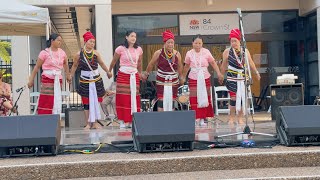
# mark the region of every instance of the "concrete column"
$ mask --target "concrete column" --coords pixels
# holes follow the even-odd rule
[[[95,14],[96,34],[96,47],[103,59],[105,64],[109,67],[110,64],[112,59],[113,53],[112,32],[112,18],[111,5],[111,1],[109,1],[107,5],[95,5]],[[105,72],[100,68],[99,70],[103,78],[105,88],[109,87],[112,81],[112,79],[108,79]]]
[[[28,81],[29,73],[30,51],[29,41],[29,37],[27,36],[13,36],[12,39],[12,83],[13,98],[14,102],[17,100],[19,93],[16,92],[16,89],[26,85]],[[30,114],[30,104],[29,89],[25,88],[18,102],[19,114],[22,115],[26,115]]]

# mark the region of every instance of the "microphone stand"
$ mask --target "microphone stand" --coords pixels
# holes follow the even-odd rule
[[[18,105],[17,104],[22,94],[25,89],[26,88],[22,88],[20,91],[19,95],[16,101],[15,102],[13,107],[9,115],[10,117],[12,113],[12,111],[15,107],[16,109],[16,115],[19,115],[18,110]]]
[[[252,135],[260,135],[272,137],[276,137],[276,135],[269,134],[263,133],[253,132],[248,125],[248,100],[249,88],[252,83],[252,77],[250,69],[249,58],[248,60],[248,55],[246,52],[246,42],[244,34],[243,25],[242,15],[241,10],[240,8],[237,8],[237,10],[239,17],[239,23],[241,34],[242,40],[241,38],[241,43],[244,50],[245,55],[243,57],[243,53],[242,49],[240,50],[241,54],[241,56],[240,58],[244,57],[245,63],[244,67],[244,71],[245,97],[245,101],[241,103],[243,103],[244,104],[245,110],[242,108],[243,114],[244,112],[246,122],[243,132],[238,132],[224,135],[216,136],[218,138],[237,135],[243,134]]]

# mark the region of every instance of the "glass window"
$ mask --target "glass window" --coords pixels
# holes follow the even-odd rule
[[[244,13],[243,16],[243,23],[245,32],[248,34],[263,32],[268,32],[272,33],[279,32],[296,32],[297,30],[297,22],[298,12],[296,11],[277,11],[275,12],[270,12],[248,13]]]
[[[150,15],[148,16],[119,16],[115,18],[116,22],[116,36],[120,37],[124,37],[125,34],[127,30],[133,30],[137,32],[138,36],[142,37],[157,36],[161,36],[163,31],[167,29],[170,29],[173,33],[177,35],[178,33],[178,16],[176,15]]]
[[[252,87],[252,91],[254,95],[258,96],[263,88],[267,87],[271,84],[276,84],[277,76],[281,76],[283,74],[293,74],[298,77],[297,83],[300,82],[305,83],[305,77],[304,73],[305,71],[303,57],[302,59],[304,53],[303,50],[303,41],[277,41],[267,42],[263,41],[261,42],[247,42],[247,47],[249,50],[252,58],[261,76],[260,82],[255,79],[255,75],[252,75],[254,83]]]
[[[307,99],[309,102],[309,104],[313,103],[315,97],[320,95],[319,80],[319,69],[318,62],[319,64],[318,56],[318,52],[317,31],[317,14],[313,13],[306,18],[305,25],[306,23],[305,29],[307,37],[306,40],[306,46],[305,51],[307,60],[306,64],[307,74],[306,73],[307,79],[307,85],[305,89],[307,89]]]

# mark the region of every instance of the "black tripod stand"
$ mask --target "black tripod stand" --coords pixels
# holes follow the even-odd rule
[[[16,101],[15,102],[13,107],[9,115],[10,117],[14,108],[16,111],[16,115],[19,115],[18,110],[18,105],[17,104],[22,94],[26,87],[25,86],[20,88],[16,91],[19,92],[20,91],[19,95]]]
[[[248,125],[248,99],[249,87],[252,83],[252,79],[249,62],[248,55],[246,52],[246,39],[245,41],[243,26],[241,9],[237,7],[237,11],[239,16],[239,23],[241,34],[242,42],[242,46],[244,49],[244,55],[243,57],[243,52],[241,49],[241,54],[240,58],[244,58],[245,61],[244,70],[245,98],[244,97],[245,100],[241,102],[243,103],[245,108],[243,109],[242,109],[245,116],[246,122],[243,132],[240,132],[228,134],[217,136],[218,138],[244,134],[251,135],[260,135],[272,137],[275,137],[275,135],[263,133],[253,132]]]

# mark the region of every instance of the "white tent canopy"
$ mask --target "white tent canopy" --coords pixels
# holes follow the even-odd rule
[[[44,35],[48,36],[49,32],[50,22],[49,12],[47,8],[42,8],[30,5],[25,4],[17,0],[7,0],[1,4],[0,9],[0,35],[16,35],[14,36],[21,35]]]

